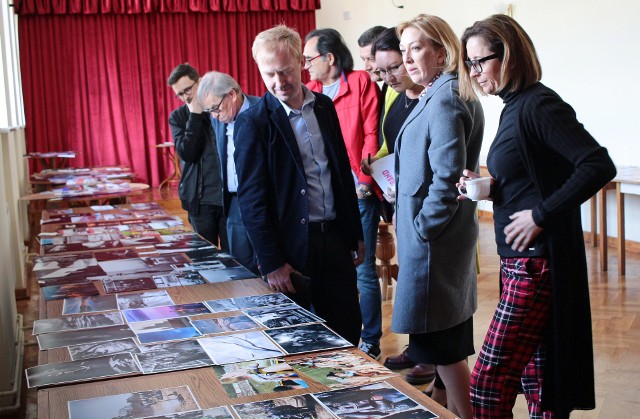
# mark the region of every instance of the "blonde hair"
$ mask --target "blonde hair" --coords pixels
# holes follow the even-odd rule
[[[506,15],[496,14],[475,23],[470,27],[466,29],[461,39],[461,52],[459,62],[464,68],[459,74],[461,98],[468,97],[475,94],[474,90],[482,91],[476,79],[470,76],[470,69],[463,63],[467,59],[466,48],[468,40],[473,37],[483,38],[491,52],[499,55],[501,64],[498,91],[514,92],[522,90],[538,82],[542,76],[542,69],[534,46],[529,36],[519,24],[512,18]]]
[[[255,39],[252,48],[252,54],[254,59],[256,61],[258,53],[264,50],[272,54],[274,54],[284,48],[289,50],[290,54],[295,60],[302,61],[302,42],[299,33],[293,29],[284,25],[278,25],[270,29],[264,31],[258,34]]]
[[[417,29],[423,33],[435,46],[443,48],[446,52],[445,63],[441,70],[446,73],[452,73],[456,74],[458,71],[459,41],[453,30],[447,22],[437,16],[421,14],[408,21],[400,23],[397,28],[398,39],[406,29],[410,27]]]

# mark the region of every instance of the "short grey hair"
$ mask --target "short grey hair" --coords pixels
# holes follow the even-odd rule
[[[238,95],[243,93],[237,81],[229,75],[227,74],[215,71],[209,71],[200,80],[196,96],[196,100],[200,103],[209,95],[220,97],[228,93],[234,89]]]

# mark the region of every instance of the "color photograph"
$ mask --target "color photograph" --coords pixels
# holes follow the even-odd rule
[[[204,303],[198,302],[200,303],[194,303],[166,306],[124,310],[123,313],[127,321],[131,323],[149,320],[166,319],[171,318],[191,316],[206,314],[210,314],[210,311]]]
[[[178,387],[159,389],[80,400],[73,400],[68,402],[70,419],[124,419],[150,417],[190,411],[201,410],[188,385]]]
[[[153,342],[157,342],[187,339],[202,336],[191,324],[188,318],[173,318],[171,319],[151,320],[132,323],[129,325],[136,334],[140,343],[144,344]]]
[[[96,295],[100,294],[95,285],[90,280],[85,282],[81,282],[69,284],[45,286],[45,287],[40,288],[46,301],[58,300],[62,299]]]
[[[232,407],[236,414],[242,419],[262,419],[279,418],[332,419],[336,418],[310,394],[301,395],[243,404],[233,405]]]
[[[106,293],[110,294],[126,292],[147,290],[156,289],[157,287],[151,276],[147,273],[137,273],[138,277],[137,278],[117,279],[109,278],[102,281]]]

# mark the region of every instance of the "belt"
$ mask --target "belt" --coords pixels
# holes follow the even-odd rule
[[[309,222],[309,232],[318,233],[326,233],[330,231],[335,225],[335,221],[333,220],[328,220],[330,221],[314,222]]]

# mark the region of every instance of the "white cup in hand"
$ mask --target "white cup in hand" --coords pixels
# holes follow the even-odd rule
[[[478,201],[487,199],[490,195],[491,177],[478,177],[480,178],[466,179],[462,185],[458,186],[459,193],[474,201]]]

